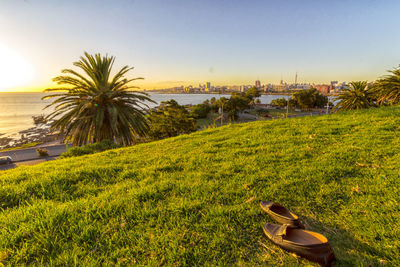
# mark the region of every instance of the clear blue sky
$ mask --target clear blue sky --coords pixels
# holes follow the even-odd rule
[[[165,87],[210,82],[214,84],[248,84],[259,78],[262,83],[277,82],[282,78],[288,82],[293,82],[296,70],[300,81],[320,83],[329,81],[374,80],[400,63],[400,0],[337,0],[333,1],[315,0],[246,0],[69,0],[0,0],[0,43],[23,56],[35,69],[35,76],[29,86],[37,88],[49,85],[51,78],[59,74],[62,68],[70,67],[84,51],[108,53],[117,57],[117,66],[130,65],[135,67],[132,76],[142,76],[146,79],[138,84],[143,88]]]

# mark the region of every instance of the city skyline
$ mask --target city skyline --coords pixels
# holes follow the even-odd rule
[[[240,92],[244,93],[251,88],[257,88],[261,94],[276,94],[282,93],[286,94],[314,88],[323,94],[327,95],[340,93],[344,89],[349,88],[349,84],[345,82],[334,81],[330,81],[330,83],[321,84],[309,83],[299,83],[297,72],[295,78],[295,83],[288,83],[282,80],[281,79],[279,84],[263,83],[259,80],[255,80],[254,84],[234,85],[227,85],[211,84],[211,82],[207,82],[204,84],[200,84],[197,86],[190,85],[186,86],[183,85],[169,88],[153,89],[155,92],[172,93],[219,93],[219,94],[223,93]]]
[[[193,85],[207,82],[226,86],[252,84],[256,80],[278,84],[281,79],[289,83],[293,83],[298,72],[298,83],[310,83],[321,84],[336,80],[344,81],[361,80],[372,81],[386,74],[387,70],[397,67],[400,62],[400,37],[396,31],[400,24],[396,11],[400,6],[397,1],[330,1],[287,1],[283,2],[269,1],[205,1],[201,2],[172,0],[167,3],[161,0],[137,1],[124,0],[116,1],[3,1],[0,5],[0,53],[4,61],[0,62],[0,91],[39,91],[52,86],[51,79],[60,74],[61,69],[68,68],[86,51],[116,56],[115,69],[127,65],[136,67],[130,76],[145,77],[144,81],[139,81],[134,84],[148,90]]]

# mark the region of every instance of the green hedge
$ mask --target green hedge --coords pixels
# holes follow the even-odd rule
[[[69,149],[68,150],[68,151],[61,154],[60,158],[64,158],[73,157],[100,152],[107,150],[112,149],[119,147],[118,145],[117,145],[113,142],[109,140],[104,140],[102,141],[97,143],[85,145],[80,147],[73,147]]]

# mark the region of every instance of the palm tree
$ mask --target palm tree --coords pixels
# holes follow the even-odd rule
[[[46,118],[55,121],[51,124],[53,130],[59,129],[61,133],[65,133],[65,139],[73,142],[74,146],[106,140],[114,140],[117,144],[128,145],[133,143],[148,132],[149,126],[145,114],[144,108],[148,107],[145,102],[153,102],[145,92],[131,91],[137,87],[128,85],[129,83],[142,78],[126,79],[125,74],[134,68],[125,66],[112,77],[111,73],[115,57],[102,56],[99,54],[91,55],[85,52],[78,62],[72,64],[84,71],[83,75],[71,69],[62,70],[63,75],[56,77],[52,80],[62,87],[46,89],[45,92],[58,92],[44,97],[41,99],[56,98],[47,108],[53,105],[54,111]]]
[[[396,69],[388,71],[392,74],[383,77],[377,81],[375,87],[376,91],[377,99],[379,103],[400,104],[400,66]]]
[[[343,110],[360,109],[368,108],[376,106],[375,102],[374,104],[373,94],[369,88],[367,81],[354,81],[349,83],[349,88],[343,90],[335,99],[339,101],[333,109],[339,111]]]

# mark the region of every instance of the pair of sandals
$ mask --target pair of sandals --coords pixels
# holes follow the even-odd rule
[[[332,266],[335,259],[333,251],[326,237],[318,233],[306,230],[299,220],[298,216],[288,210],[280,204],[268,201],[262,201],[260,204],[262,210],[280,224],[275,224],[267,223],[263,226],[263,230],[266,236],[274,243],[286,250],[294,253],[307,259],[318,263],[324,266]]]

